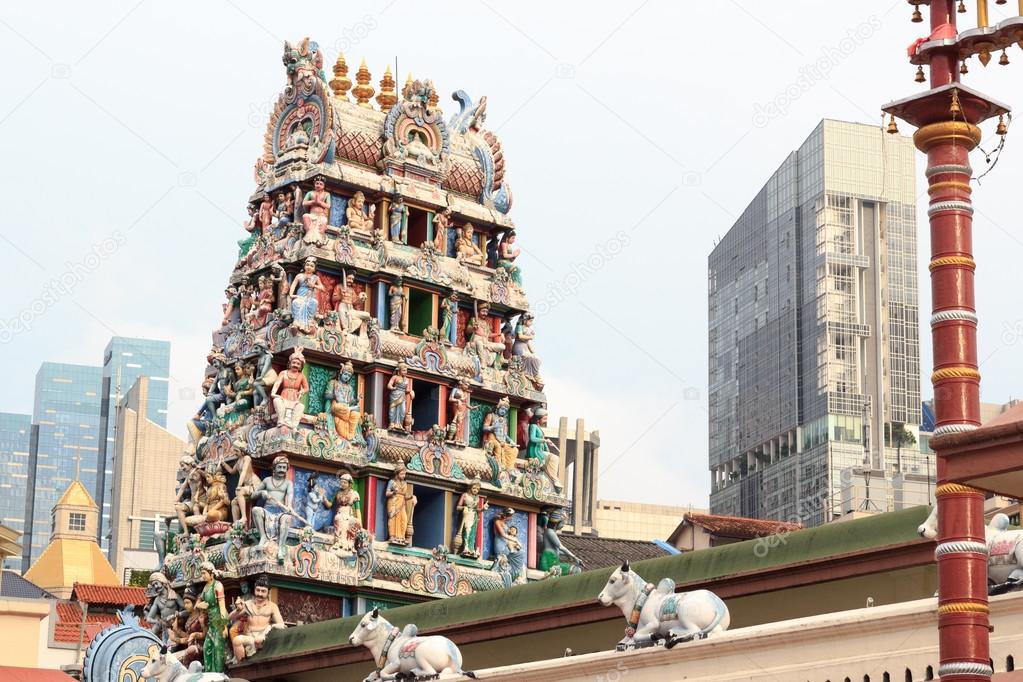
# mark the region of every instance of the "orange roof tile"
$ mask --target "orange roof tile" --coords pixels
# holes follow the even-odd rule
[[[0,679],[10,682],[68,682],[74,679],[60,670],[30,668],[6,666],[0,666]]]
[[[689,512],[684,515],[684,520],[701,527],[715,535],[732,538],[743,539],[750,539],[803,529],[802,524],[782,521],[717,515],[703,514]]]
[[[72,599],[84,601],[90,604],[97,604],[121,607],[127,605],[144,606],[147,602],[144,588],[132,586],[119,586],[87,584],[75,582],[72,593]]]

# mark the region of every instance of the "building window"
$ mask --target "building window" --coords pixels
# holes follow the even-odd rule
[[[155,549],[154,535],[155,523],[153,520],[140,520],[138,548],[144,550],[151,550]]]
[[[86,527],[86,515],[83,513],[71,512],[69,515],[69,529],[72,531],[85,531]]]

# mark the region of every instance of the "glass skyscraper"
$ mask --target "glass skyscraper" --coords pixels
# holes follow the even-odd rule
[[[910,139],[888,134],[876,127],[824,119],[796,152],[789,155],[714,249],[709,259],[709,460],[712,513],[796,521],[816,526],[848,511],[841,501],[851,485],[841,479],[855,469],[876,474],[875,489],[883,489],[895,474],[932,475],[927,460],[910,447],[895,448],[893,433],[918,432],[920,420],[919,315],[917,302],[915,152]]]
[[[67,487],[77,476],[92,495],[96,492],[102,376],[102,367],[46,362],[41,365],[36,377],[33,422],[27,476],[27,491],[25,499],[25,535],[22,539],[23,549],[22,571],[26,570],[45,548],[51,535],[51,509]]]
[[[0,413],[0,524],[24,533],[26,498],[31,430],[31,415],[24,414]],[[8,569],[20,568],[20,561],[12,557],[5,560],[3,568]]]
[[[165,428],[167,424],[170,343],[165,341],[120,337],[113,337],[105,348],[102,372],[102,399],[100,409],[98,471],[98,481],[95,498],[101,510],[100,529],[100,543],[103,550],[108,551],[111,505],[113,500],[112,487],[114,469],[116,406],[141,375],[150,377],[146,410],[147,418]]]

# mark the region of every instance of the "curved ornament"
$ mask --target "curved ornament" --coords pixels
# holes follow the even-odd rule
[[[142,682],[142,670],[148,662],[151,655],[159,651],[163,643],[155,634],[143,628],[129,607],[120,613],[121,624],[111,626],[101,631],[93,640],[86,651],[83,662],[82,677],[83,682]]]

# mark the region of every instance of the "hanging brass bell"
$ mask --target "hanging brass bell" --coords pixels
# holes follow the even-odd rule
[[[914,9],[910,20],[914,23],[919,23],[923,21],[923,18],[918,6],[914,6]]]
[[[897,134],[899,131],[893,114],[890,114],[890,117],[886,132],[889,134]]]
[[[965,4],[964,0],[959,0],[958,9],[957,8],[958,13],[966,13],[967,10]]]
[[[995,131],[997,135],[1002,136],[1006,135],[1007,131],[1007,127],[1004,121],[1004,115],[999,115],[998,123]]]
[[[969,70],[965,59],[961,64],[960,68],[959,70],[960,74],[968,74]]]
[[[915,82],[921,83],[925,81],[926,79],[922,66],[918,66],[915,76]]]
[[[1010,63],[1009,59],[1005,50],[1003,49],[1002,53],[999,59],[999,64],[1003,66],[1007,65]]]

